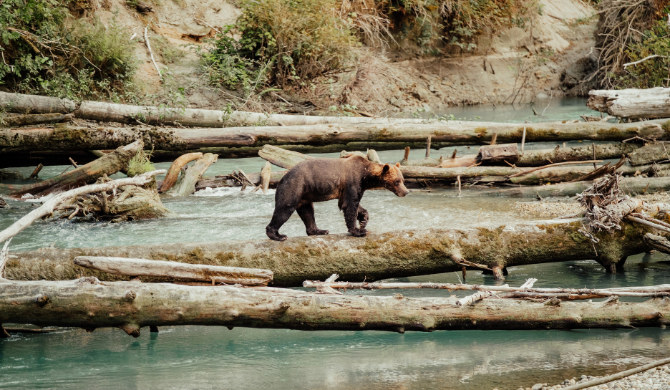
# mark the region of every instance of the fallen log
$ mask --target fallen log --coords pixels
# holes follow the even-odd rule
[[[195,191],[205,190],[207,188],[234,187],[241,187],[242,183],[238,180],[236,175],[219,175],[212,178],[202,178],[196,182]],[[276,188],[279,182],[284,175],[286,171],[275,171],[270,173],[268,183],[268,188]],[[258,173],[251,173],[246,176],[249,178],[253,185],[258,186],[262,184],[262,176]]]
[[[628,153],[630,164],[635,166],[649,164],[656,162],[670,160],[670,145],[666,145],[665,143],[655,143],[646,145],[634,151]]]
[[[25,114],[6,116],[0,119],[0,127],[24,126],[28,125],[56,123],[65,121],[69,121],[73,118],[73,114],[48,113],[50,114]]]
[[[641,89],[603,90],[593,90],[589,92],[589,99],[587,102],[587,107],[600,112],[605,112],[612,116],[635,119],[642,118],[666,118],[670,117],[670,88],[657,87],[659,88]]]
[[[309,159],[313,159],[313,157],[297,152],[288,150],[271,145],[264,145],[262,149],[258,153],[259,156],[265,160],[279,167],[289,169],[301,162]]]
[[[611,233],[597,232],[593,234],[601,241],[592,244],[579,230],[583,227],[581,220],[561,220],[503,226],[495,228],[484,227],[464,229],[435,229],[411,231],[398,231],[378,234],[370,233],[368,237],[357,238],[346,235],[331,235],[315,237],[292,237],[286,241],[259,240],[206,243],[184,243],[115,247],[64,249],[48,249],[30,252],[15,252],[16,258],[10,259],[7,265],[7,277],[16,280],[31,280],[35,279],[62,280],[73,279],[82,273],[81,269],[73,268],[72,259],[77,256],[127,257],[235,267],[268,269],[274,272],[273,286],[301,286],[304,280],[323,280],[336,273],[350,281],[376,280],[462,270],[462,259],[497,269],[518,265],[563,261],[594,259],[611,271],[611,264],[622,264],[627,256],[648,251],[651,247],[642,239],[646,233],[651,232],[666,237],[666,232],[658,232],[647,226],[624,222],[622,230]],[[83,276],[95,276],[103,280],[125,280],[118,276],[90,270],[83,272]]]
[[[196,161],[193,166],[186,170],[184,174],[181,175],[175,186],[168,191],[167,194],[173,196],[187,196],[195,192],[197,182],[211,165],[217,161],[217,155],[208,153]]]
[[[0,243],[14,236],[38,219],[51,214],[57,206],[69,199],[73,198],[80,195],[97,192],[111,191],[122,186],[131,185],[137,186],[146,184],[152,180],[154,175],[165,173],[165,170],[157,170],[130,178],[119,179],[100,184],[90,185],[73,189],[60,194],[44,202],[41,206],[33,210],[29,213],[4,230],[0,232]]]
[[[503,188],[492,190],[487,190],[472,192],[478,196],[504,196],[509,197],[532,198],[541,197],[539,198],[573,196],[584,191],[593,185],[593,181],[582,181],[578,182],[561,183],[549,185],[527,186],[521,186],[514,188]],[[638,177],[624,177],[621,182],[622,189],[629,195],[634,195],[670,191],[670,178],[666,177],[652,177],[648,178]]]
[[[199,159],[203,157],[203,153],[188,153],[181,156],[174,161],[171,165],[165,177],[159,190],[161,193],[166,191],[172,188],[176,182],[183,167],[188,163],[195,160]]]
[[[31,113],[38,114],[58,113],[63,114],[68,114],[73,112],[76,108],[76,103],[68,99],[63,99],[52,97],[33,95],[28,95],[0,92],[0,108],[4,109],[10,112],[15,112],[25,114]]]
[[[306,145],[317,146],[358,142],[364,143],[368,148],[382,149],[371,145],[389,143],[423,143],[428,136],[432,136],[432,145],[437,147],[460,144],[487,144],[496,133],[498,142],[516,142],[521,138],[524,127],[518,124],[473,122],[449,122],[448,124],[332,125],[184,129],[149,128],[139,127],[134,130],[130,128],[105,127],[93,128],[72,126],[64,124],[52,128],[0,130],[0,147],[7,151],[64,150],[88,150],[109,149],[127,144],[139,138],[155,150],[175,150],[188,151],[192,149],[229,147],[233,148],[258,147],[265,145]],[[530,127],[526,126],[526,142],[583,140],[620,141],[636,136],[646,138],[665,139],[666,133],[662,127],[668,120],[656,120],[643,122],[616,124],[593,122],[567,123],[538,123]]]
[[[233,284],[239,284],[249,286],[266,286],[272,279],[272,272],[268,270],[200,265],[196,264],[187,264],[175,262],[135,259],[101,257],[79,256],[74,259],[74,264],[86,268],[98,270],[113,274],[132,276],[168,277],[172,279],[184,281]]]
[[[55,192],[62,191],[88,183],[94,182],[104,175],[110,176],[126,167],[131,158],[135,156],[143,147],[143,142],[139,140],[124,146],[120,147],[113,152],[105,155],[94,161],[76,169],[47,180],[32,184],[21,186],[10,194],[13,196],[20,196],[24,194],[30,193],[35,196],[43,196]]]
[[[216,325],[234,327],[283,328],[305,330],[384,330],[393,332],[448,330],[624,328],[651,326],[657,327],[669,324],[670,308],[667,299],[651,299],[644,302],[562,302],[558,305],[506,299],[486,299],[464,307],[456,306],[457,298],[408,298],[401,296],[361,296],[311,293],[288,289],[190,286],[120,282],[100,283],[90,277],[74,281],[58,282],[16,282],[4,284],[0,292],[0,322],[45,326],[78,327],[92,331],[97,328],[116,327],[137,338],[142,327],[185,325]]]

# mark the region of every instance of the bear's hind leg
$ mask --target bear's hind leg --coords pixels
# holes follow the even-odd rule
[[[366,226],[368,222],[369,218],[369,214],[368,211],[361,206],[359,204],[358,209],[357,219],[359,222],[359,227],[361,231],[365,232],[366,230]]]
[[[283,241],[287,239],[286,235],[279,234],[279,230],[284,223],[288,220],[295,210],[295,208],[283,208],[275,207],[274,213],[270,223],[266,227],[266,233],[269,238],[276,241]]]
[[[308,203],[301,206],[297,209],[298,214],[306,227],[306,231],[307,235],[325,235],[329,234],[329,230],[319,230],[316,225],[315,220],[313,203]]]

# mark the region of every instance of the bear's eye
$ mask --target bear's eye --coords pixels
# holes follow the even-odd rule
[[[400,183],[400,180],[395,180],[394,184],[397,185],[401,184]]]

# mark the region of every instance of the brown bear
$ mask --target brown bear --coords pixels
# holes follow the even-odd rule
[[[360,156],[353,156],[345,159],[309,159],[298,164],[285,174],[278,185],[275,196],[275,210],[271,221],[266,228],[266,233],[271,240],[284,241],[288,236],[277,233],[281,227],[296,210],[305,225],[307,235],[324,235],[330,233],[326,230],[319,230],[315,222],[313,202],[320,202],[337,199],[339,208],[343,210],[347,228],[350,234],[357,237],[365,236],[367,232],[365,228],[368,221],[368,212],[359,205],[364,192],[371,189],[388,189],[400,197],[406,196],[409,192],[404,184],[404,179],[398,164],[394,165],[373,163]],[[356,228],[356,219],[360,226]]]

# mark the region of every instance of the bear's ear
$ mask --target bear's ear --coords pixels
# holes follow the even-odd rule
[[[395,166],[398,168],[400,168],[400,163],[398,162],[396,162]]]
[[[389,172],[390,168],[389,164],[385,164],[383,167],[382,171],[382,175],[387,174]]]

